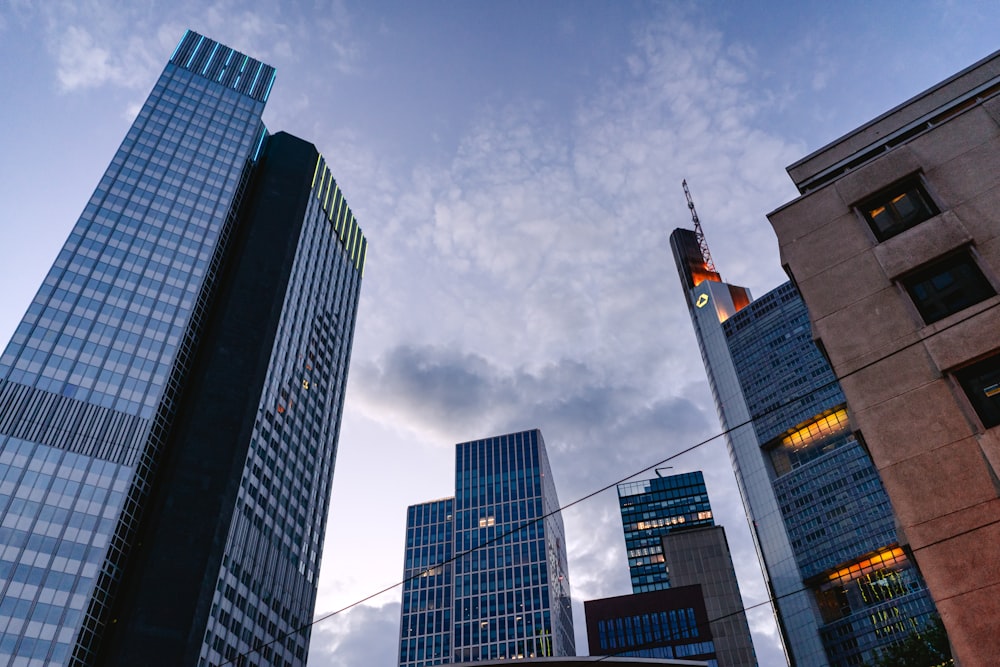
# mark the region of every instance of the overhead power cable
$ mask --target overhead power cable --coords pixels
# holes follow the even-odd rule
[[[491,539],[383,588],[340,608],[317,617],[287,633],[282,634],[266,642],[262,642],[219,665],[243,665],[246,659],[268,647],[301,633],[316,625],[416,579],[443,565],[447,565],[500,541],[507,536],[516,534],[530,526],[586,501],[639,475],[654,470],[719,438],[739,430],[772,413],[865,370],[895,355],[999,306],[998,302],[955,321],[922,338],[918,338],[902,345],[890,353],[872,360],[845,374],[813,388],[807,392],[781,402],[742,422],[676,452],[665,458],[639,469],[620,479],[605,485],[539,517],[529,520]],[[801,593],[804,588],[746,607],[739,613],[793,594]],[[999,519],[946,538],[950,539],[1000,522]],[[939,540],[912,550],[920,551],[945,541]],[[909,336],[901,336],[890,342],[901,340]]]

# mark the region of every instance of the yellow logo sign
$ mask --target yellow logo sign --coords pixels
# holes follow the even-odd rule
[[[695,304],[697,308],[701,308],[705,306],[708,302],[709,298],[708,294],[702,293],[697,299]]]

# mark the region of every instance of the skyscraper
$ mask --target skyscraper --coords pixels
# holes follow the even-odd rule
[[[591,655],[624,655],[657,658],[683,658],[707,661],[711,667],[753,667],[757,662],[724,528],[715,525],[703,473],[694,472],[618,484],[618,494],[634,594],[584,602]]]
[[[897,534],[891,506],[863,444],[850,427],[840,387],[821,351],[813,344],[807,311],[794,286],[788,282],[754,301],[746,289],[724,283],[707,261],[696,233],[678,228],[671,235],[672,249],[723,428],[727,431],[727,444],[790,661],[799,665],[852,665],[874,658],[874,653],[917,629],[935,611],[924,583]]]
[[[399,660],[400,667],[413,667],[484,660],[576,655],[563,523],[541,431],[533,430],[462,443],[456,446],[456,496],[408,507]]]
[[[995,565],[1000,546],[1000,344],[998,337],[1000,276],[998,144],[1000,128],[1000,54],[994,53],[787,167],[801,196],[768,215],[778,238],[782,259],[798,284],[810,312],[812,325],[843,385],[852,421],[862,432],[937,605],[961,665],[996,665],[1000,649],[997,621],[1000,616],[1000,570]]]
[[[270,137],[260,119],[274,80],[274,68],[189,30],[180,41],[0,359],[0,529],[5,547],[0,557],[0,660],[29,659],[46,664],[208,664],[260,649],[254,660],[266,664],[304,664],[309,632],[297,632],[311,617],[366,243],[319,153],[310,144],[282,133]]]
[[[713,526],[714,522],[703,474],[696,472],[619,484],[617,488],[633,591],[636,593],[670,588],[669,569],[663,555],[663,537],[678,528],[696,526]]]

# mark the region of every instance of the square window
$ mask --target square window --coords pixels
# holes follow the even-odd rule
[[[997,293],[966,251],[937,261],[902,278],[902,282],[925,322],[930,324],[990,297]]]
[[[938,214],[939,211],[918,178],[914,177],[893,185],[858,205],[859,209],[864,216],[878,240],[883,241],[904,231]]]
[[[991,357],[956,372],[955,375],[985,427],[989,428],[1000,424],[1000,354]]]

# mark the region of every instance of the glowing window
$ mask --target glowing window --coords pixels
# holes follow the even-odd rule
[[[783,438],[781,442],[782,446],[798,449],[806,447],[821,439],[840,433],[846,430],[848,426],[847,410],[842,408],[830,414],[822,416],[802,426]]]
[[[879,241],[884,241],[938,214],[938,210],[917,177],[896,184],[860,204],[859,208]]]

